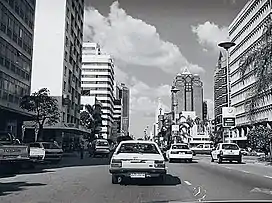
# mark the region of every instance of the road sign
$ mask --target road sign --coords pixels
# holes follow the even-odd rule
[[[223,127],[235,127],[236,126],[235,122],[235,118],[223,118]]]

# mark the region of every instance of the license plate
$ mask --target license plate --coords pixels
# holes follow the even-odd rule
[[[129,177],[134,178],[145,178],[145,174],[143,173],[133,173],[129,175],[131,176]]]

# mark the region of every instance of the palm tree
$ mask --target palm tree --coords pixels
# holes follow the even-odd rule
[[[272,21],[266,24],[263,35],[261,41],[258,46],[249,53],[245,58],[241,60],[239,66],[241,78],[244,83],[252,74],[255,78],[255,82],[252,85],[251,92],[245,102],[245,107],[248,112],[248,116],[251,122],[255,117],[256,108],[260,103],[264,103],[269,96],[271,96],[272,91],[271,87],[272,83],[272,28]]]

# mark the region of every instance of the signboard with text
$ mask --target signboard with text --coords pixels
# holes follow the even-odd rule
[[[237,126],[236,125],[235,121],[236,117],[235,108],[233,107],[222,107],[222,121],[223,127],[228,128]]]

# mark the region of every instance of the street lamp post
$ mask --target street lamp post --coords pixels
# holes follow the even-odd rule
[[[176,94],[179,90],[180,92],[180,90],[173,86],[171,90],[171,92],[173,95],[173,110],[174,116],[173,118],[175,126],[177,124],[177,120],[176,115],[178,112],[178,102],[176,96]],[[176,136],[176,131],[175,134]]]
[[[231,102],[230,99],[230,90],[231,86],[230,88],[229,72],[229,49],[234,46],[237,45],[233,42],[222,42],[218,44],[218,46],[224,49],[225,49],[227,56],[226,62],[227,62],[226,66],[226,70],[227,84],[227,107],[230,107]],[[230,129],[228,129],[228,134],[230,139]],[[225,142],[225,137],[223,132],[223,142]]]

